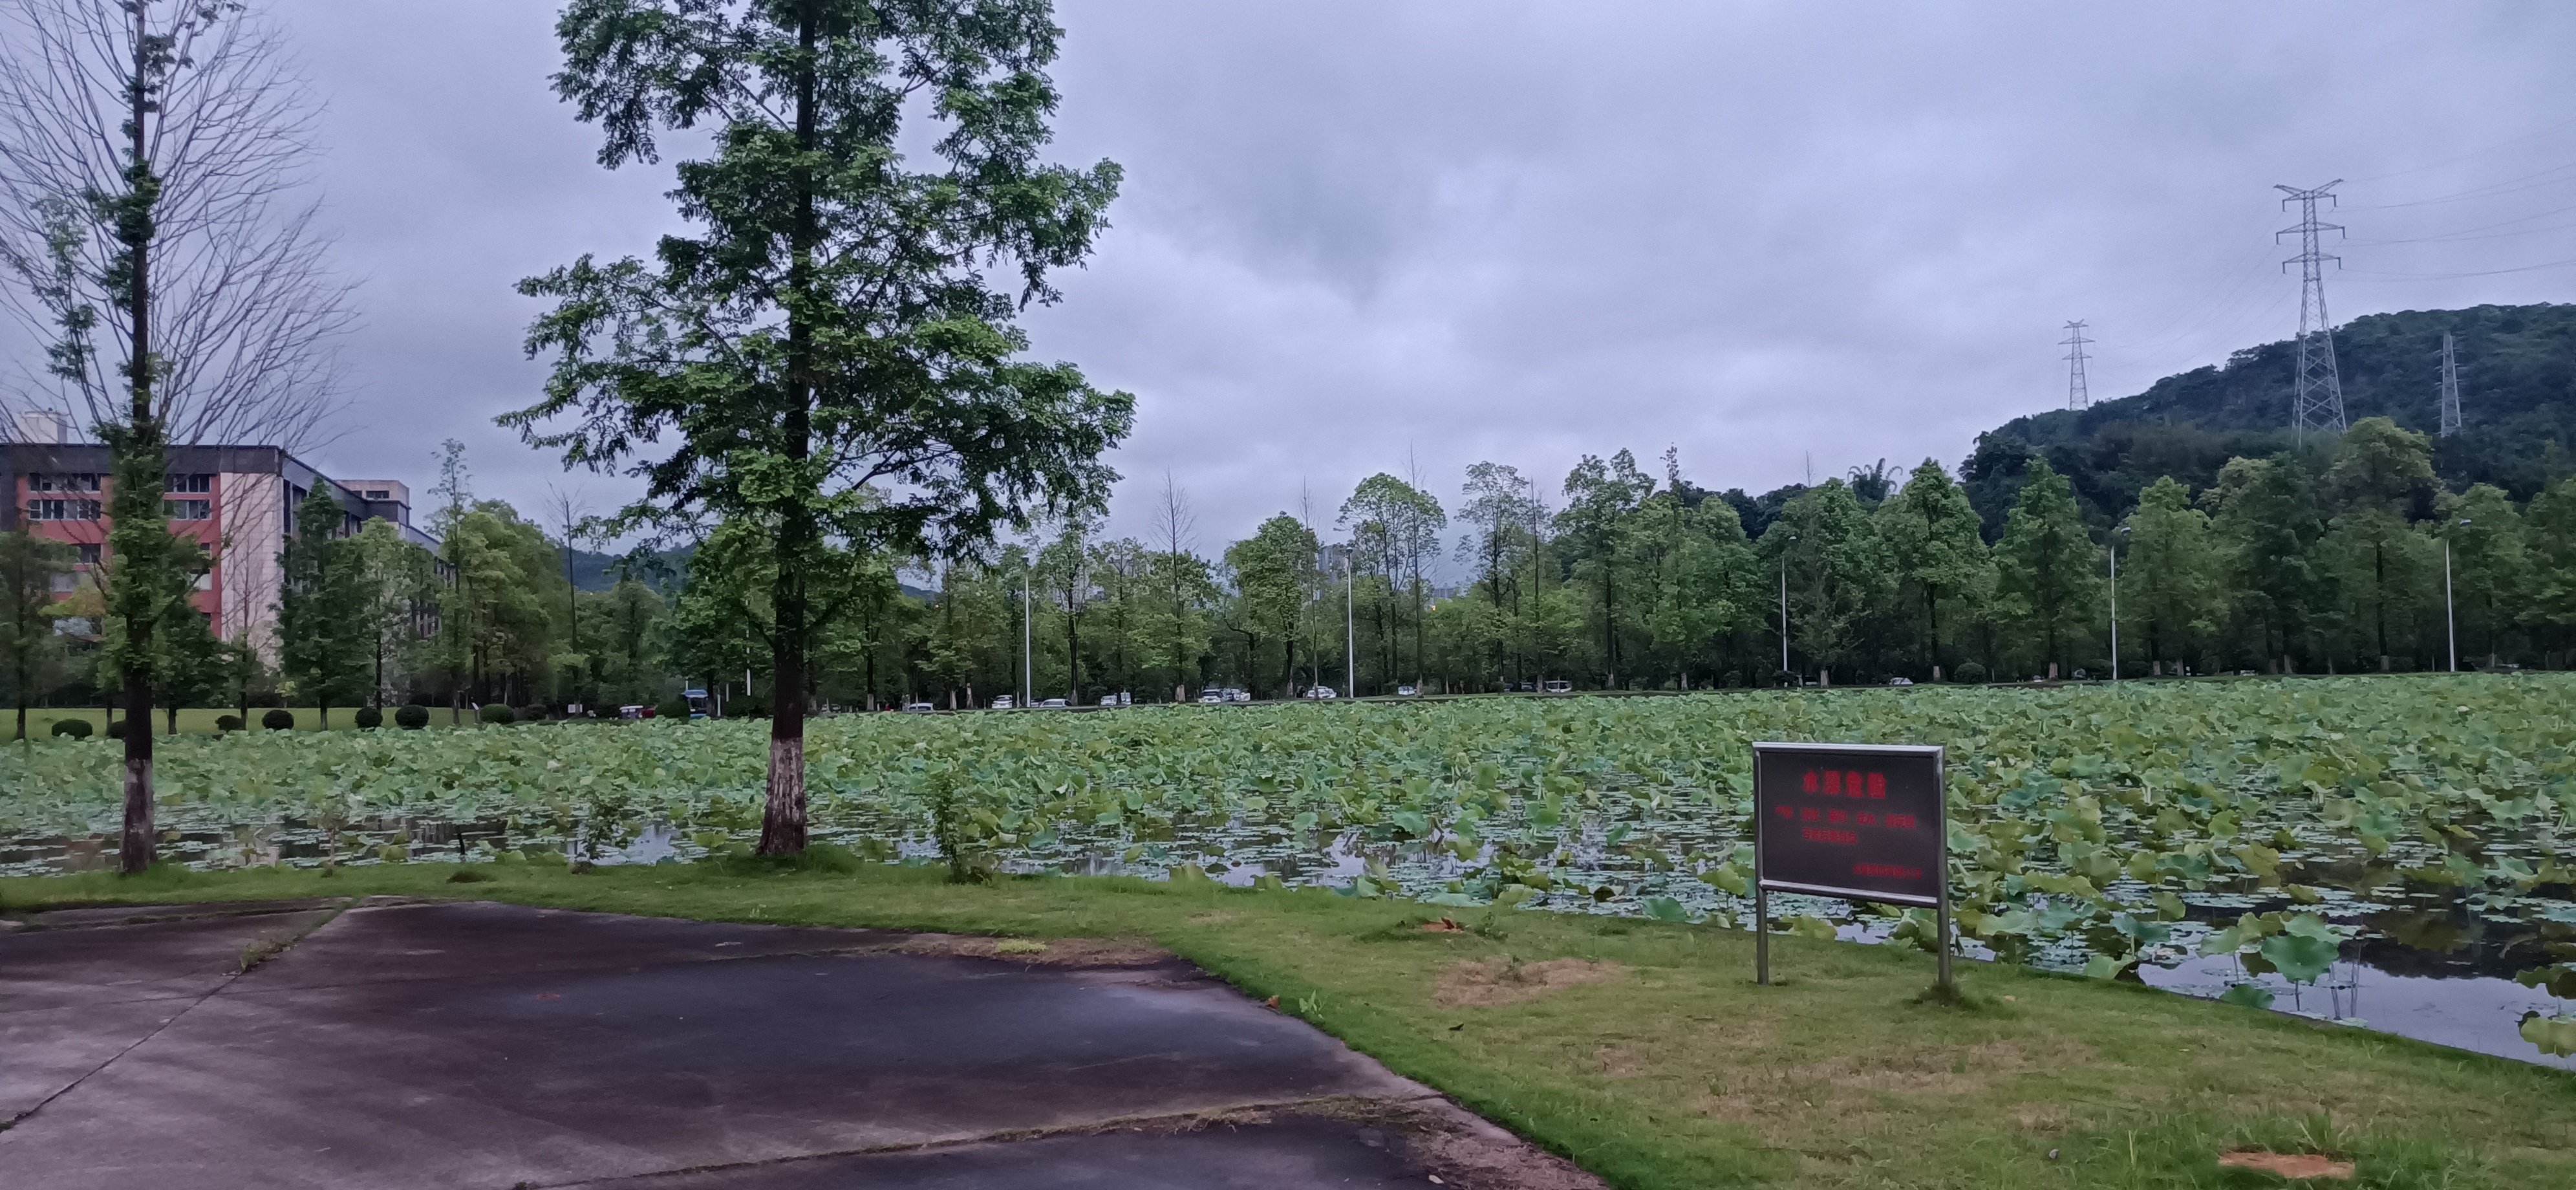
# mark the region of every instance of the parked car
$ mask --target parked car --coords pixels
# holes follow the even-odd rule
[[[1008,695],[996,696],[991,705],[994,710],[1006,710],[1015,709],[1016,704],[1014,696]]]
[[[907,712],[918,713],[929,713],[936,709],[933,703],[926,702],[913,702],[905,705],[903,709]]]
[[[1197,702],[1204,705],[1215,705],[1224,703],[1226,699],[1222,691],[1210,689],[1205,691],[1197,698]]]
[[[619,713],[621,719],[635,720],[647,717],[648,708],[640,704],[634,705],[620,706]]]
[[[1249,703],[1254,701],[1252,694],[1248,691],[1240,689],[1229,688],[1226,692],[1227,700],[1234,703]]]
[[[1900,676],[1889,679],[1888,685],[1898,687],[1909,687],[1915,683],[1909,678]]]
[[[1396,694],[1401,697],[1413,697],[1417,695],[1417,687],[1410,685],[1402,685],[1397,688]]]
[[[1062,698],[1051,698],[1045,700],[1039,705],[1040,709],[1066,709],[1068,705],[1067,700]]]
[[[1567,694],[1573,691],[1572,683],[1567,680],[1550,680],[1541,684],[1544,692],[1554,694]]]
[[[1318,700],[1331,700],[1337,698],[1338,694],[1333,688],[1325,686],[1316,686],[1308,689],[1303,693],[1303,698]]]

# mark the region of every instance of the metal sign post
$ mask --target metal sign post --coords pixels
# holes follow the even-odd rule
[[[1882,745],[1761,742],[1754,744],[1754,826],[1757,983],[1769,985],[1768,892],[1773,889],[1936,909],[1940,988],[1952,990],[1950,908],[1947,881],[1944,749],[1937,745]]]

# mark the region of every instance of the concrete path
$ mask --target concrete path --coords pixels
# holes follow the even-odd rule
[[[850,1187],[1361,1187],[1445,1185],[1520,1190],[1599,1185],[1295,1019],[1269,1011],[1169,955],[1062,943],[1039,956],[993,958],[989,941],[875,931],[738,925],[554,911],[486,903],[322,902],[55,911],[0,935],[0,1121],[0,1183],[36,1187],[626,1186],[696,1190]]]

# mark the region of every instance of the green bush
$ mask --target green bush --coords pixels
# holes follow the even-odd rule
[[[506,725],[514,722],[515,716],[511,708],[502,703],[484,704],[479,708],[478,715],[481,722],[491,725]]]
[[[1981,663],[1974,661],[1967,661],[1956,667],[1952,674],[1953,680],[1963,683],[1982,683],[1988,680],[1987,670]]]
[[[417,704],[407,704],[398,709],[395,716],[397,726],[406,730],[419,730],[426,727],[429,717],[428,707]]]
[[[216,721],[217,732],[233,732],[243,730],[244,722],[241,717],[229,714],[219,715]]]
[[[291,712],[281,708],[273,708],[266,711],[261,718],[262,728],[269,730],[292,730],[295,726],[295,718]]]
[[[688,700],[675,698],[659,704],[656,709],[656,717],[686,721],[692,713]]]
[[[51,734],[58,737],[68,737],[76,739],[86,738],[93,734],[94,728],[86,719],[65,719],[55,721],[51,727]]]
[[[384,716],[379,708],[370,706],[360,708],[354,713],[353,720],[356,727],[360,729],[373,729],[381,727]]]
[[[110,722],[106,728],[106,737],[110,739],[124,739],[127,720],[118,719]]]
[[[519,708],[515,712],[518,722],[542,722],[552,717],[549,710],[544,704],[531,704],[525,707]]]

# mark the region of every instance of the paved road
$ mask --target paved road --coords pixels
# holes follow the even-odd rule
[[[31,1187],[635,1186],[639,1190],[816,1190],[827,1187],[1421,1187],[1572,1190],[1599,1185],[1293,1018],[1269,1011],[1168,955],[1063,948],[1033,960],[974,956],[974,942],[879,931],[737,925],[554,911],[486,903],[376,901],[57,910],[0,934],[0,1121],[0,1183]]]

